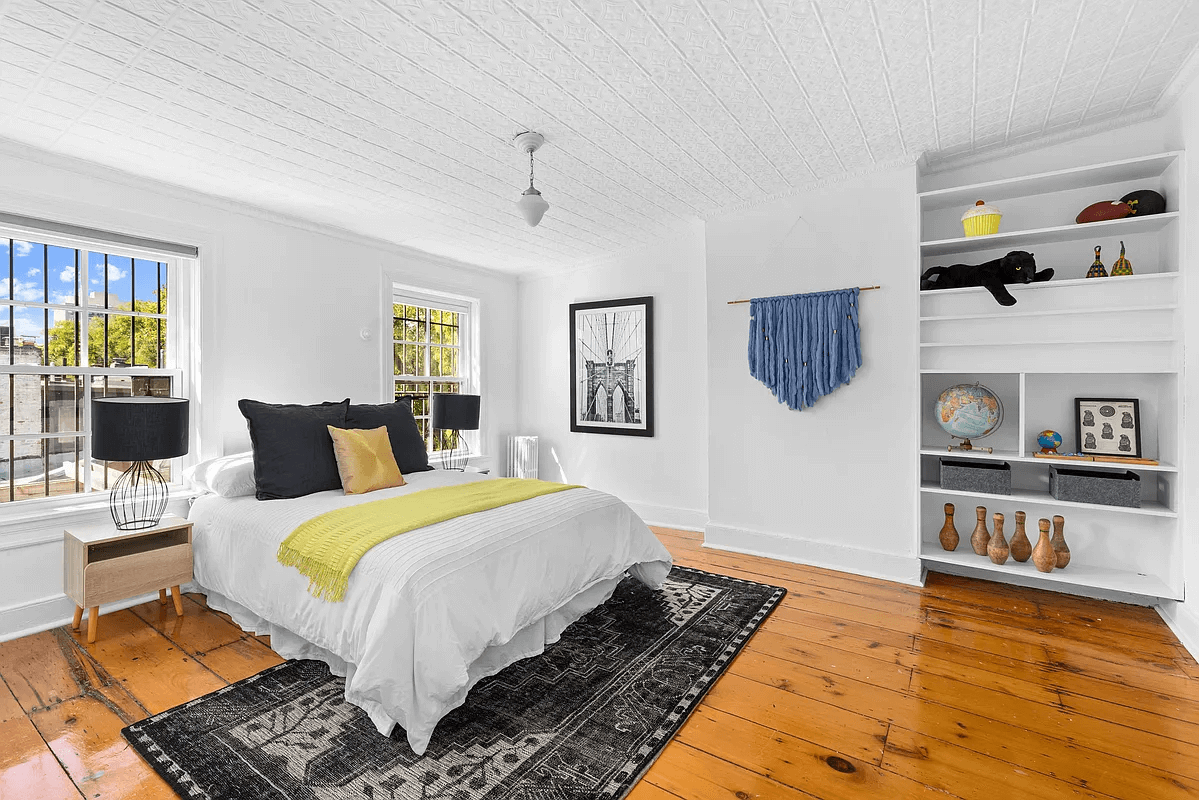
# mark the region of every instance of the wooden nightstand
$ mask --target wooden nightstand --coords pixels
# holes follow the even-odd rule
[[[166,587],[170,587],[177,615],[183,615],[180,585],[192,581],[192,522],[167,514],[156,527],[138,531],[120,531],[113,524],[66,530],[64,538],[64,591],[76,604],[72,629],[80,629],[84,607],[88,609],[88,642],[93,643],[96,638],[100,605],[117,601],[158,589],[161,604],[166,604]]]

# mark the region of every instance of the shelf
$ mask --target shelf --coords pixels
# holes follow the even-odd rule
[[[1173,343],[1177,340],[1172,337],[1125,337],[1117,339],[1104,339],[1100,338],[1081,340],[1062,340],[1044,339],[1033,341],[1009,341],[987,342],[923,342],[918,346],[923,347],[1024,347],[1028,346],[1041,347],[1068,345],[1074,346],[1083,345],[1088,346],[1110,344],[1143,343]]]
[[[1104,315],[1127,313],[1176,310],[1179,306],[1175,304],[1155,305],[1093,308],[1085,309],[1077,308],[1048,310],[1000,312],[976,314],[921,316],[919,322],[933,322],[971,320],[1017,318],[1052,317],[1089,314]],[[926,290],[931,294],[936,290]]]
[[[1118,280],[1122,283],[1137,284],[1173,280],[1179,277],[1179,272],[1160,272],[1102,278],[1087,278],[1067,279],[1025,284],[1008,284],[1007,289],[1014,294],[1051,288],[1058,288],[1109,286],[1111,281]],[[961,287],[946,289],[924,289],[919,292],[922,297],[969,293],[985,293],[990,296],[989,291],[984,287]]]
[[[1091,368],[1073,369],[1064,367],[1051,370],[1019,370],[993,369],[981,370],[988,373],[1027,374],[1095,374],[1099,373],[1108,374],[1152,374],[1175,375],[1182,373],[1180,369],[1148,369],[1140,367],[1124,368],[1117,368],[1113,367],[1102,370]],[[919,374],[959,374],[971,371],[960,368],[923,368],[919,370]]]
[[[1150,465],[1138,464],[1125,464],[1114,462],[1094,462],[1060,459],[1038,458],[1032,455],[1022,456],[1015,451],[1005,451],[997,450],[991,454],[975,451],[963,452],[924,447],[920,451],[921,456],[936,456],[957,459],[973,459],[993,461],[1005,461],[1021,463],[1032,463],[1046,465],[1060,465],[1084,469],[1104,469],[1124,471],[1126,470],[1150,472],[1177,472],[1179,467],[1169,464]]]
[[[972,205],[978,198],[990,202],[1038,194],[1044,194],[1140,180],[1151,180],[1159,177],[1179,158],[1180,152],[1169,152],[1161,154],[1081,167],[1058,170],[1013,178],[927,191],[918,194],[918,198],[925,210]]]
[[[923,543],[920,558],[925,562],[950,565],[982,572],[1020,578],[1029,581],[1038,581],[1099,589],[1158,598],[1180,598],[1182,593],[1173,589],[1159,577],[1143,573],[1097,567],[1072,561],[1066,568],[1046,573],[1039,572],[1031,560],[1023,563],[1010,559],[1004,565],[995,565],[988,557],[976,555],[970,548],[968,536],[964,536],[955,551],[943,551],[938,544]]]
[[[1001,495],[967,491],[942,489],[936,482],[926,481],[921,483],[920,491],[924,493],[969,497],[992,498],[1020,503],[1029,503],[1062,507],[1082,508],[1107,512],[1171,518],[1178,518],[1176,512],[1155,501],[1144,502],[1141,508],[1137,508],[1057,500],[1046,492],[1013,488],[1011,495]]]
[[[921,256],[934,256],[948,254],[963,254],[1005,247],[1023,249],[1015,245],[1028,246],[1051,242],[1063,242],[1101,238],[1111,238],[1159,231],[1179,218],[1178,212],[1166,212],[1143,217],[1139,216],[1084,224],[1071,224],[1045,228],[1005,232],[984,236],[967,237],[921,242],[920,247]]]

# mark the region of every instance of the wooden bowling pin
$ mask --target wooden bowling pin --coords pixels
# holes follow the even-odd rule
[[[1051,544],[1055,553],[1056,561],[1056,568],[1061,569],[1065,568],[1069,563],[1071,558],[1071,554],[1068,546],[1064,538],[1064,517],[1056,514],[1053,518],[1054,533],[1051,540]]]
[[[990,534],[986,526],[986,508],[983,506],[976,506],[976,512],[977,522],[971,537],[971,544],[974,551],[977,555],[987,555],[987,549],[990,538]]]
[[[1018,510],[1015,514],[1015,531],[1009,544],[1010,553],[1013,559],[1019,562],[1025,562],[1032,556],[1032,545],[1025,532],[1026,513]]]
[[[939,534],[939,541],[944,550],[949,551],[955,550],[959,542],[960,538],[955,526],[954,521],[955,505],[947,502],[944,506],[945,520],[942,528]]]
[[[1037,569],[1044,573],[1049,573],[1055,568],[1057,559],[1049,536],[1050,520],[1042,518],[1038,521],[1039,533],[1038,542],[1033,550],[1032,557],[1033,562]]]
[[[987,554],[993,563],[1001,565],[1007,561],[1010,549],[1003,533],[1004,515],[997,512],[993,514],[994,531],[987,548]]]

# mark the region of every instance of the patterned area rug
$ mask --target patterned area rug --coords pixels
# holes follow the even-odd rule
[[[569,627],[543,655],[519,662],[476,685],[464,705],[442,720],[424,757],[414,756],[401,730],[389,738],[379,735],[364,712],[344,701],[343,682],[317,661],[290,661],[201,698],[124,728],[124,737],[183,798],[274,800],[368,798],[399,800],[571,800],[624,797],[785,593],[783,589],[676,566],[661,589],[651,590],[627,576],[609,601]]]

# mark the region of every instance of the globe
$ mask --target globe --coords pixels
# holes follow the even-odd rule
[[[1037,441],[1041,448],[1043,454],[1057,453],[1057,447],[1061,445],[1063,441],[1061,434],[1052,430],[1043,430],[1038,434]]]
[[[936,402],[934,410],[937,422],[949,435],[966,440],[985,437],[999,428],[1003,420],[1003,410],[1001,401],[991,390],[980,384],[959,384],[948,388],[941,393]]]

